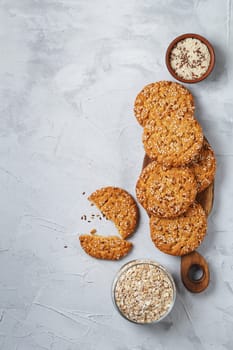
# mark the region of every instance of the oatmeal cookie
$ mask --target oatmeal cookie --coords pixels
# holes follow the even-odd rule
[[[194,112],[194,99],[192,95],[187,88],[178,83],[173,82],[169,81],[160,81],[158,82],[152,83],[145,86],[139,94],[137,95],[134,106],[134,112],[137,119],[139,123],[144,127],[149,119],[155,119],[160,116],[161,118],[165,115],[170,111],[174,111],[178,117],[193,116]]]
[[[144,128],[143,136],[142,138],[145,151],[151,159],[168,166],[180,166],[188,164],[197,157],[203,144],[203,133],[200,125],[195,118],[191,117],[177,117],[175,113],[170,113],[162,118],[150,119]]]
[[[213,181],[215,176],[216,168],[216,161],[215,157],[214,152],[207,140],[205,139],[201,150],[199,156],[196,161],[193,162],[191,166],[193,168],[196,178],[198,186],[198,192],[200,192],[206,189]]]
[[[80,235],[79,239],[81,246],[87,254],[93,257],[100,259],[113,260],[117,260],[123,257],[128,254],[132,247],[132,243],[121,238],[116,236],[111,236],[105,237],[107,236],[93,235]]]
[[[197,193],[197,184],[194,173],[189,167],[171,168],[170,169],[161,167],[155,160],[144,168],[136,184],[136,195],[138,200],[148,213],[148,214],[167,218],[175,217],[184,213],[194,201]]]
[[[172,219],[168,219],[160,218],[153,216],[150,217],[150,230],[151,238],[156,247],[165,253],[172,255],[176,255],[180,256],[189,253],[193,251],[200,245],[204,238],[206,234],[207,226],[207,221],[205,213],[201,205],[195,202],[190,207],[184,214],[178,217]]]
[[[139,213],[137,205],[135,201],[131,195],[123,189],[116,187],[104,187],[93,192],[88,198],[91,202],[95,204],[106,217],[108,219],[113,221],[123,239],[132,234],[136,228],[138,221]]]

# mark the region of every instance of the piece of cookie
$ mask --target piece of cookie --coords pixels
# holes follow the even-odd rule
[[[166,218],[175,217],[184,213],[194,201],[197,193],[197,184],[194,173],[189,167],[173,168],[164,168],[154,161],[144,168],[136,184],[136,195],[138,200],[145,209],[147,210],[148,214]]]
[[[165,253],[172,255],[182,255],[187,254],[193,251],[200,245],[204,238],[206,234],[207,226],[207,221],[205,213],[201,205],[195,202],[184,214],[178,217],[172,219],[168,219],[160,218],[153,216],[150,217],[150,230],[151,238],[156,247]]]
[[[131,195],[123,189],[115,187],[104,187],[93,192],[88,198],[91,202],[95,204],[108,219],[113,221],[123,239],[127,237],[134,232],[138,222],[139,213],[137,205],[135,201]]]
[[[149,119],[154,119],[157,117],[166,115],[170,111],[174,111],[178,117],[190,116],[194,116],[194,100],[192,94],[185,87],[178,83],[167,81],[161,81],[149,84],[142,89],[142,90],[137,96],[135,101],[134,110],[135,115],[139,123],[144,127]]]
[[[169,166],[173,166],[175,167],[185,165],[189,163],[195,159],[201,150],[203,143],[203,133],[200,125],[195,118],[191,117],[189,118],[177,117],[175,113],[170,113],[162,118],[157,118],[149,121],[144,128],[142,140],[143,142],[145,151],[150,158],[155,160],[159,163]]]
[[[117,260],[123,257],[128,254],[132,247],[132,243],[121,238],[116,236],[111,236],[105,237],[107,236],[93,235],[80,235],[79,239],[81,246],[87,254],[93,257],[100,259],[113,260]]]
[[[200,152],[198,159],[192,163],[191,167],[193,168],[196,178],[198,186],[198,192],[200,192],[206,189],[213,181],[215,176],[216,170],[216,161],[215,157],[214,152],[207,140],[205,139],[203,143],[203,146]]]

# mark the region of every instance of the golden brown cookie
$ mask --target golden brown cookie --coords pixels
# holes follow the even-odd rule
[[[194,116],[194,100],[192,94],[185,87],[178,83],[167,81],[159,81],[145,86],[142,90],[137,96],[135,101],[134,110],[135,115],[139,123],[143,126],[145,126],[148,120],[157,118],[166,115],[170,111],[174,111],[178,117],[190,116]]]
[[[184,213],[194,201],[197,193],[197,184],[194,173],[190,168],[186,167],[165,169],[156,162],[152,162],[144,168],[136,184],[136,195],[138,200],[148,213],[156,216],[168,218],[175,217]]]
[[[128,254],[132,247],[132,243],[121,238],[116,236],[111,236],[105,237],[107,236],[93,235],[81,235],[79,238],[81,246],[87,254],[93,257],[100,259],[113,260],[117,260],[123,257]]]
[[[144,128],[143,137],[143,142],[145,151],[150,158],[155,160],[159,163],[169,166],[180,166],[188,164],[197,157],[203,144],[203,133],[200,125],[194,117],[177,117],[175,113],[170,113],[162,118],[150,119]]]
[[[168,219],[160,218],[153,216],[150,217],[150,230],[151,238],[156,247],[165,253],[172,255],[182,255],[187,254],[193,251],[200,245],[204,238],[206,234],[207,226],[207,221],[205,213],[201,205],[195,202],[184,214],[178,217],[172,219]]]
[[[215,157],[214,152],[207,140],[205,139],[203,143],[203,146],[200,152],[198,159],[192,163],[191,167],[193,168],[196,178],[198,186],[198,192],[200,192],[206,189],[213,181],[215,176],[216,170],[216,161]]]
[[[131,195],[123,189],[115,187],[104,187],[93,192],[88,198],[89,200],[97,206],[106,217],[108,219],[113,221],[119,232],[124,239],[134,232],[138,222],[139,213],[137,205],[135,201]]]

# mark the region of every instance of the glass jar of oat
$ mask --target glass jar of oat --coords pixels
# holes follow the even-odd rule
[[[139,324],[144,324],[157,323],[166,317],[173,308],[176,296],[176,289],[174,281],[169,272],[162,266],[156,262],[151,260],[134,260],[125,264],[118,272],[113,282],[112,289],[112,296],[114,305],[121,315],[129,321]]]

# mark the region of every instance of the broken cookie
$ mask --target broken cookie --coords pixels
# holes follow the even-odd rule
[[[104,187],[93,192],[88,198],[91,202],[95,204],[100,211],[105,215],[107,219],[112,220],[120,234],[123,239],[127,238],[130,235],[135,231],[138,221],[139,213],[137,205],[135,201],[131,195],[123,189],[116,187]]]
[[[130,251],[132,247],[132,243],[122,239],[122,238],[115,236],[111,236],[105,237],[107,236],[93,235],[81,235],[79,238],[81,246],[87,254],[91,256],[99,259],[114,260],[118,260],[126,255]]]

